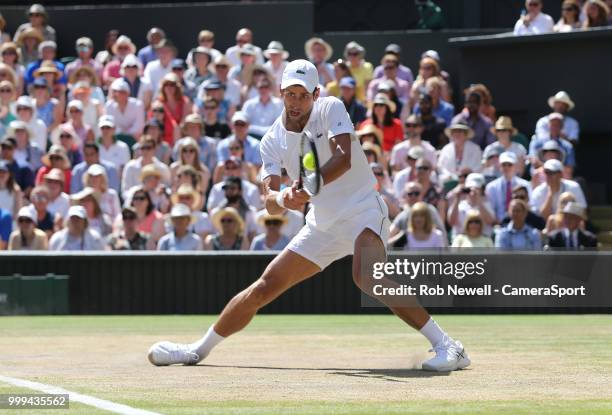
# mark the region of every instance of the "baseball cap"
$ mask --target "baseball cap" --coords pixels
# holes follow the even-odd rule
[[[0,142],[0,145],[4,146],[8,146],[13,147],[13,148],[17,146],[16,140],[14,137],[10,136],[6,137]]]
[[[37,220],[37,216],[35,210],[30,206],[24,206],[19,209],[17,216],[17,218],[21,218],[24,217],[29,219],[36,224]]]
[[[175,59],[173,59],[171,63],[171,68],[174,69],[185,69],[186,67],[185,61],[183,59],[177,58]]]
[[[246,114],[242,111],[236,111],[232,117],[231,122],[232,120],[232,124],[236,122],[241,121],[245,123],[247,123],[249,122]]]
[[[398,55],[401,53],[401,47],[397,44],[390,44],[388,45],[387,45],[384,52],[385,52],[385,54],[389,53],[393,54]]]
[[[91,164],[87,170],[87,174],[90,176],[95,176],[106,175],[106,171],[104,167],[102,165],[98,164]]]
[[[439,53],[435,50],[426,50],[421,56],[421,58],[429,57],[437,61],[438,62],[440,61],[440,57]]]
[[[114,80],[111,85],[111,90],[116,91],[121,91],[129,93],[130,91],[130,87],[128,83],[122,78],[117,78],[119,79]]]
[[[499,155],[499,164],[508,163],[515,165],[517,162],[517,158],[515,153],[507,151],[504,152]]]
[[[250,55],[255,56],[257,53],[255,46],[249,43],[246,44],[245,44],[239,49],[239,53],[242,54]]]
[[[98,127],[100,128],[104,127],[108,127],[115,128],[115,126],[114,117],[113,117],[109,115],[106,115],[99,118]]]
[[[561,162],[558,160],[554,159],[550,159],[545,162],[543,166],[545,171],[546,170],[554,172],[560,172],[563,170],[563,166]]]
[[[319,77],[317,69],[311,62],[301,59],[292,61],[288,64],[283,72],[281,85],[281,89],[285,89],[290,86],[297,85],[303,86],[308,92],[313,92],[319,83]]]
[[[553,120],[555,119],[563,121],[564,120],[564,116],[561,114],[557,112],[552,112],[554,113],[549,114],[548,118],[549,120]]]
[[[84,109],[83,104],[80,100],[72,99],[68,104],[68,109],[75,108],[82,112],[83,112]]]
[[[33,109],[35,108],[35,104],[33,100],[28,96],[22,95],[17,99],[16,104],[17,107],[27,107]]]
[[[222,187],[222,189],[226,189],[224,188],[235,185],[239,187],[241,187],[242,183],[240,178],[236,176],[230,176],[226,178]]]
[[[482,188],[485,184],[485,179],[483,175],[479,173],[470,173],[467,177],[465,183],[465,187],[470,188]]]
[[[356,83],[354,79],[351,77],[343,77],[340,81],[339,86],[342,87],[346,87],[353,88],[353,90],[356,86]]]
[[[77,39],[76,44],[77,47],[82,46],[86,46],[90,48],[93,48],[93,41],[88,37],[82,37]]]
[[[586,219],[585,210],[584,206],[576,202],[568,202],[564,207],[562,211],[562,213],[567,214],[569,214],[577,216],[583,219]]]
[[[411,146],[409,150],[407,156],[408,154],[408,157],[414,160],[417,160],[423,157],[424,157],[424,151],[423,147],[419,146]]]
[[[71,206],[68,211],[67,218],[74,217],[78,217],[82,219],[87,219],[87,215],[86,211],[84,207],[80,205],[74,205],[76,206]]]
[[[177,203],[179,204],[174,205],[171,210],[170,215],[171,218],[187,217],[191,217],[191,209],[186,205],[181,203]]]
[[[222,89],[224,88],[223,84],[217,79],[211,79],[209,80],[204,82],[203,86],[205,90]]]

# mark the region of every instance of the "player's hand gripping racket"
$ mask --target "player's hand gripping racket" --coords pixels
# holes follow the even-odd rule
[[[320,190],[322,181],[321,179],[319,159],[315,143],[310,132],[304,131],[301,137],[299,162],[300,170],[300,174],[298,180],[298,189],[304,189],[311,197],[318,194]]]

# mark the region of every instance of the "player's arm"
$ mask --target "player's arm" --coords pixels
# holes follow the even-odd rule
[[[323,184],[329,184],[341,176],[351,168],[351,135],[347,133],[337,135],[331,138],[329,142],[332,154],[332,156],[321,168],[321,175],[323,180]]]
[[[297,189],[296,185],[289,188],[285,188],[280,192],[281,177],[277,175],[270,175],[263,180],[264,196],[264,204],[267,210],[271,214],[282,214],[285,208],[288,209],[302,211],[304,206],[310,198],[306,192]]]

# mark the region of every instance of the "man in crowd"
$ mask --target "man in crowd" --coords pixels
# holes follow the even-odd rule
[[[427,141],[423,141],[421,135],[423,131],[423,124],[420,116],[413,114],[406,119],[404,126],[404,141],[395,145],[392,150],[390,158],[390,163],[393,170],[398,171],[403,169],[407,166],[406,161],[407,156],[410,149],[417,146],[423,148],[423,156],[430,161],[432,166],[435,167],[437,159],[436,149]]]
[[[148,63],[157,59],[158,57],[155,48],[158,43],[162,40],[166,38],[165,32],[161,29],[157,27],[152,27],[147,33],[147,37],[148,45],[147,45],[139,50],[137,55],[143,66],[146,67]]]
[[[15,138],[7,135],[0,143],[0,159],[6,162],[8,167],[16,182],[23,191],[25,195],[29,195],[30,191],[34,185],[34,181],[35,175],[31,167],[27,164],[20,163],[14,158],[15,150],[17,144]]]
[[[97,231],[90,228],[87,217],[87,213],[84,207],[79,205],[75,205],[70,207],[67,212],[65,228],[55,233],[51,238],[49,244],[49,250],[56,251],[61,251],[74,250],[78,251],[95,250],[105,250],[106,246],[103,239]]]
[[[554,212],[558,204],[558,200],[560,195],[565,192],[569,192],[573,194],[578,204],[582,206],[587,206],[586,201],[582,190],[579,184],[572,180],[562,178],[563,165],[559,160],[551,159],[544,163],[544,169],[546,181],[534,189],[532,193],[531,204],[531,208],[533,209],[545,219]]]
[[[546,221],[539,214],[535,212],[531,209],[529,209],[526,216],[525,223],[541,232],[546,227]],[[530,205],[529,200],[529,186],[516,185],[512,192],[512,200],[518,199]],[[510,216],[508,214],[500,221],[501,226],[506,226],[511,220]]]
[[[137,212],[133,207],[129,206],[123,208],[121,214],[121,226],[119,230],[112,234],[109,238],[109,245],[112,250],[146,250],[147,243],[148,239],[146,235],[141,234],[138,230]]]
[[[509,203],[508,210],[511,221],[498,231],[494,245],[498,248],[514,250],[541,250],[542,247],[541,236],[537,229],[535,229],[526,223],[526,219],[529,209],[527,203],[518,199],[514,199]]]
[[[565,248],[571,250],[575,250],[587,248],[596,248],[598,244],[596,236],[588,231],[581,229],[581,225],[586,218],[584,205],[574,202],[569,202],[563,209],[563,228],[552,232],[549,236],[547,246],[550,248]]]
[[[130,97],[130,85],[123,78],[119,78],[112,82],[110,89],[111,96],[105,105],[105,109],[106,115],[112,116],[113,118],[117,134],[122,134],[131,136],[136,140],[141,136],[145,121],[144,114],[144,107],[142,101],[136,98]]]
[[[398,67],[397,77],[406,81],[410,84],[412,84],[414,80],[413,72],[407,67],[401,64]],[[385,47],[384,54],[386,55],[391,54],[396,56],[399,62],[401,53],[401,47],[396,44],[390,44]],[[373,76],[376,78],[380,78],[384,76],[384,68],[382,64],[375,68]]]
[[[154,164],[156,168],[160,172],[162,182],[166,185],[170,185],[170,171],[167,165],[155,157],[157,142],[149,136],[143,136],[139,142],[139,149],[141,153],[141,156],[128,162],[123,170],[122,179],[121,191],[124,198],[128,195],[129,190],[133,187],[140,184],[140,174],[143,167],[150,164]]]
[[[525,0],[525,10],[528,11],[518,19],[514,27],[514,35],[517,36],[541,34],[549,33],[553,31],[554,22],[552,17],[542,12],[543,0]]]
[[[418,100],[420,118],[423,125],[423,130],[421,134],[422,138],[430,143],[438,150],[448,143],[448,138],[445,134],[445,130],[447,125],[444,119],[434,114],[433,109],[434,102],[432,96],[425,93],[419,94],[419,102]]]
[[[381,64],[383,67],[383,76],[372,80],[369,84],[367,94],[368,101],[372,101],[378,90],[379,86],[382,82],[392,80],[395,84],[395,89],[397,96],[401,103],[405,105],[408,101],[411,84],[407,81],[398,77],[398,69],[400,64],[396,55],[392,54],[387,54],[382,57]]]
[[[507,151],[500,154],[499,159],[499,163],[502,175],[486,185],[486,195],[498,221],[503,219],[508,211],[510,203],[512,200],[512,191],[517,186],[529,188],[529,182],[517,176],[516,166],[518,161],[515,153]]]
[[[173,230],[165,235],[158,241],[157,250],[162,251],[195,251],[202,250],[202,242],[200,237],[196,234],[188,230],[192,220],[191,209],[186,205],[179,203],[172,207],[170,214]]]
[[[90,166],[94,164],[102,165],[105,169],[109,187],[120,193],[120,185],[117,167],[113,163],[106,161],[100,159],[99,151],[99,145],[95,143],[85,143],[83,149],[84,161],[74,166],[72,170],[72,177],[70,185],[70,190],[71,194],[79,193],[83,188],[83,176]]]
[[[248,133],[255,137],[259,138],[263,137],[269,128],[281,113],[283,108],[282,100],[272,95],[272,88],[273,86],[267,78],[261,78],[256,84],[258,92],[258,96],[250,99],[245,102],[242,109],[248,120],[249,126]]]
[[[101,135],[99,139],[99,143],[100,159],[113,164],[116,166],[118,176],[121,176],[124,167],[130,160],[130,150],[127,144],[117,139],[115,135],[116,129],[116,124],[112,115],[103,115],[99,120],[98,125]]]
[[[155,53],[157,54],[157,59],[149,62],[145,68],[143,77],[147,79],[153,90],[153,96],[156,97],[161,80],[171,71],[171,62],[176,57],[177,51],[173,43],[168,39],[164,38],[154,46]]]
[[[462,112],[456,115],[452,120],[452,124],[463,123],[469,126],[472,130],[474,134],[472,141],[473,143],[478,145],[483,150],[488,145],[496,141],[496,138],[491,130],[493,126],[490,120],[479,112],[482,101],[482,97],[479,93],[472,91],[468,91],[466,98],[465,107]]]
[[[210,212],[219,207],[226,199],[226,184],[226,180],[231,177],[241,177],[242,173],[242,164],[241,160],[234,158],[229,158],[224,165],[224,172],[225,174],[222,181],[212,186],[207,203],[207,210]],[[247,204],[258,210],[261,206],[261,195],[258,187],[254,184],[245,179],[241,178],[240,183],[241,197],[243,197]]]
[[[535,167],[541,165],[538,156],[540,151],[546,142],[552,140],[558,143],[565,153],[564,164],[566,168],[565,172],[567,176],[571,177],[576,163],[575,160],[575,154],[573,146],[570,142],[563,137],[562,132],[564,125],[564,116],[559,113],[552,113],[548,116],[549,128],[549,134],[540,138],[537,138],[531,141],[529,147],[529,155]]]
[[[554,113],[562,114],[563,118],[563,127],[560,134],[561,137],[575,144],[579,139],[580,129],[578,121],[567,114],[574,109],[575,105],[567,92],[563,91],[560,91],[548,99],[548,103]],[[546,139],[550,137],[550,120],[549,116],[544,116],[537,121],[536,128],[536,137],[539,139]]]
[[[229,147],[231,142],[236,139],[242,141],[244,152],[244,160],[258,167],[262,165],[259,146],[260,146],[259,140],[249,135],[249,120],[247,115],[242,111],[237,111],[232,118],[232,125],[234,134],[220,141],[217,147],[217,158],[218,162],[223,162],[230,158],[230,154]]]
[[[253,34],[251,30],[247,28],[240,28],[236,34],[236,45],[230,47],[226,50],[225,55],[232,66],[240,65],[240,51],[244,45],[249,44],[253,44]],[[264,64],[263,54],[261,48],[253,45],[254,49],[255,49],[256,63],[260,64]]]
[[[87,66],[93,69],[100,80],[102,78],[103,66],[93,58],[94,47],[93,42],[89,37],[82,37],[76,40],[76,50],[78,58],[66,65],[65,71],[65,75],[68,79],[79,67]]]
[[[423,187],[417,182],[409,182],[404,187],[403,192],[400,196],[404,203],[403,210],[396,216],[391,225],[389,237],[392,238],[397,235],[402,231],[406,231],[410,220],[411,210],[412,206],[418,202],[423,202]],[[435,227],[446,234],[446,230],[443,222],[436,208],[430,204],[427,204],[429,210]]]
[[[367,108],[359,101],[357,99],[355,95],[356,83],[354,79],[350,77],[344,77],[339,81],[340,91],[340,98],[344,105],[354,125],[358,125],[367,118]]]

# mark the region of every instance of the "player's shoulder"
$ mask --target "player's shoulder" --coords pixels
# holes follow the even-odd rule
[[[277,142],[283,134],[284,129],[282,125],[282,113],[273,123],[264,135],[261,140],[261,148],[266,146]]]
[[[341,106],[341,108],[344,108],[344,105],[340,99],[334,96],[325,96],[327,97],[322,97],[318,98],[316,102],[318,106],[321,110],[330,110],[335,107]]]

